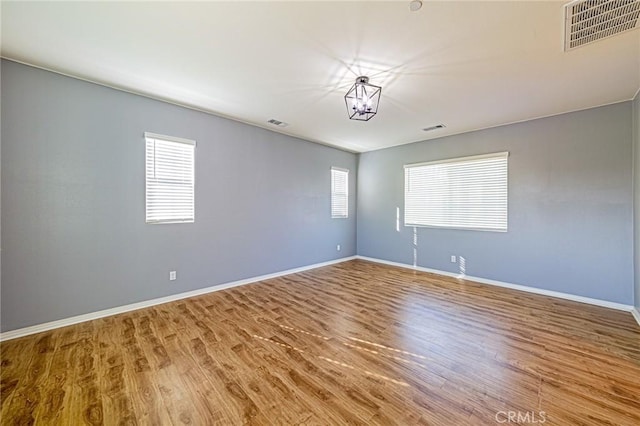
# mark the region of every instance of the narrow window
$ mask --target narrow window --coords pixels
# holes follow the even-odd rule
[[[508,191],[508,152],[497,153],[416,164],[405,165],[405,226],[415,226],[496,231],[507,231]]]
[[[194,167],[195,141],[174,137],[145,133],[146,147],[146,223],[158,224],[169,223],[194,223]]]
[[[331,169],[331,218],[348,218],[348,178],[349,170],[333,167]]]

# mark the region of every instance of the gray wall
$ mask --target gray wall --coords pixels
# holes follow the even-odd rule
[[[634,290],[635,298],[634,305],[640,309],[640,90],[633,101],[633,123],[634,179],[634,269]]]
[[[632,108],[630,101],[609,106],[366,153],[359,156],[358,201],[358,254],[413,265],[413,228],[402,228],[396,233],[396,207],[403,209],[403,164],[509,150],[509,231],[504,233],[425,228],[418,228],[418,266],[458,273],[458,265],[450,262],[450,255],[465,256],[467,275],[627,304],[633,304],[632,161]]]
[[[351,193],[355,194],[356,155],[188,109],[96,85],[3,60],[1,76],[2,90],[2,331],[9,330],[108,308],[352,255],[356,252],[355,196],[350,199],[350,219],[330,219],[330,166],[351,169]],[[144,131],[196,139],[196,220],[195,224],[145,225],[144,198]],[[178,281],[168,282],[168,270],[177,270]]]

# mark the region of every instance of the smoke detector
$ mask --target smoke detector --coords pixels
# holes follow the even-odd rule
[[[568,51],[627,31],[639,28],[640,0],[577,0],[565,5],[565,37],[564,50]]]
[[[415,12],[421,9],[422,5],[423,5],[421,0],[413,0],[409,3],[409,7],[410,11]]]

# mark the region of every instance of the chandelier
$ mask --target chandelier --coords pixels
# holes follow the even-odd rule
[[[345,96],[345,100],[349,118],[353,120],[367,121],[373,117],[377,112],[381,91],[381,87],[369,84],[369,78],[365,76],[356,77],[356,82],[347,93]]]

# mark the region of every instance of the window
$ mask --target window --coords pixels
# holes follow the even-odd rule
[[[195,141],[172,137],[145,133],[146,145],[146,222],[155,224],[164,223],[177,223],[194,222],[194,161]]]
[[[349,170],[332,167],[331,170],[331,218],[348,218],[348,178]]]
[[[493,231],[507,231],[508,184],[508,152],[497,153],[416,164],[405,165],[405,226],[415,226],[436,227]]]

